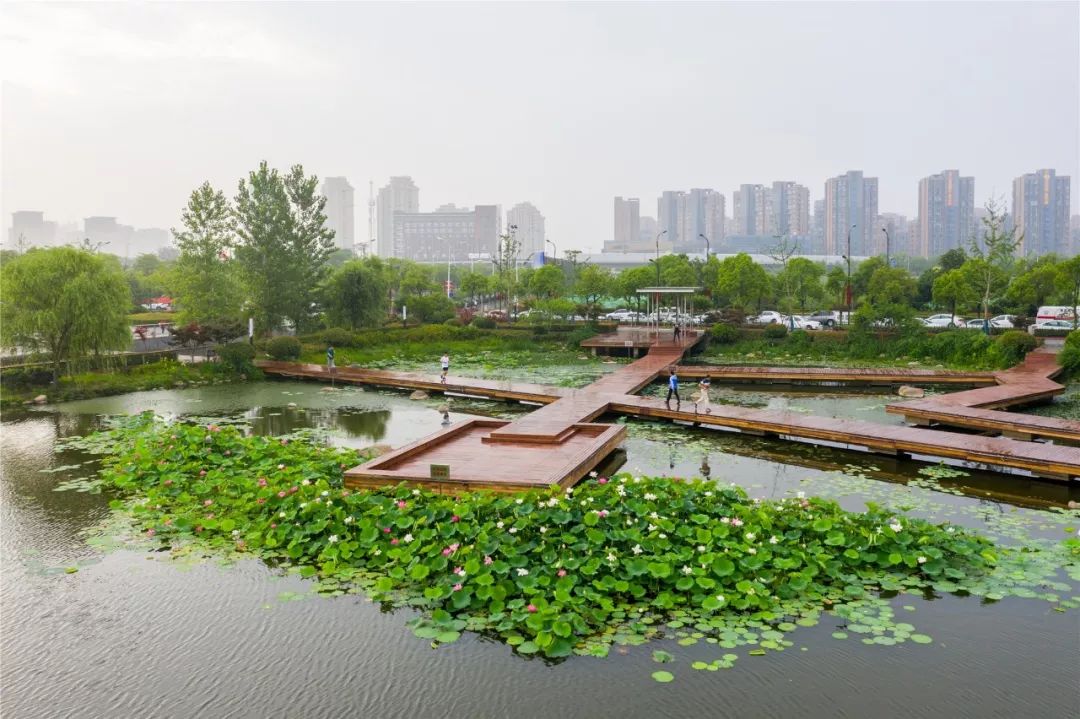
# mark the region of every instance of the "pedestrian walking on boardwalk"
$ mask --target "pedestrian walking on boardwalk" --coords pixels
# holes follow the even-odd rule
[[[678,378],[675,370],[673,367],[670,371],[668,382],[668,391],[665,403],[670,410],[670,399],[674,394],[677,404],[677,412],[681,407],[681,399],[678,392]]]
[[[694,399],[695,403],[695,414],[703,410],[705,414],[711,414],[710,399],[709,393],[711,386],[711,382],[708,376],[701,378],[698,387],[698,391]]]
[[[444,352],[441,358],[441,382],[445,384],[447,377],[450,363],[450,359],[448,353]]]
[[[335,360],[335,351],[333,345],[329,345],[326,352],[327,360],[327,371],[332,373],[336,369]]]

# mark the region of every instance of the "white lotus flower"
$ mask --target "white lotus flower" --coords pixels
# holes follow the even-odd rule
[[[684,565],[681,569],[682,573],[685,575],[689,575],[693,573],[693,569],[691,567],[687,566]]]
[[[770,544],[775,545],[779,543],[779,538],[775,536],[772,536],[769,541]]]
[[[413,541],[414,537],[411,533],[406,533],[408,534],[404,535],[403,540],[405,543],[409,543]]]
[[[526,576],[530,573],[527,569],[523,568],[518,568],[517,567],[516,572],[518,576]]]
[[[647,501],[653,501],[657,499],[656,495],[651,493],[645,493],[643,498]]]
[[[919,564],[923,564],[927,562],[928,561],[926,557],[924,556],[920,556],[916,559]]]
[[[336,543],[340,540],[339,539],[337,535],[331,535],[328,539],[328,540],[331,544]]]

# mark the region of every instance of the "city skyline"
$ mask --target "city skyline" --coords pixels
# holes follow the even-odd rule
[[[823,179],[857,167],[879,178],[879,209],[916,217],[916,182],[942,168],[959,168],[979,181],[975,204],[1011,195],[1014,177],[1044,167],[1074,178],[1080,175],[1077,64],[1059,60],[1080,55],[1080,6],[1070,3],[936,4],[909,3],[785,4],[503,4],[473,12],[454,5],[368,4],[227,4],[76,5],[9,3],[0,8],[3,97],[2,217],[21,209],[43,210],[59,221],[112,214],[135,226],[175,227],[188,192],[206,179],[232,196],[238,179],[264,159],[282,168],[298,161],[318,177],[348,176],[356,186],[406,173],[418,178],[428,196],[471,206],[528,199],[545,213],[548,235],[560,245],[598,250],[611,233],[610,197],[654,198],[667,188],[714,188],[725,193],[747,181],[787,180],[811,188],[812,202]],[[502,111],[523,93],[530,112]],[[509,36],[499,28],[530,26],[528,37]],[[889,27],[888,53],[873,28]],[[1071,183],[1071,206],[1080,207],[1077,182]],[[867,101],[875,96],[904,99],[904,103]],[[564,51],[547,51],[557,35]],[[491,88],[514,88],[505,98]],[[686,20],[673,27],[672,11]]]

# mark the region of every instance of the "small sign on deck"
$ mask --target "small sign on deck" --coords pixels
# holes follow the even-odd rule
[[[634,343],[632,340],[624,340],[624,347],[633,347]]]
[[[448,480],[450,476],[450,469],[449,465],[443,464],[430,464],[430,478],[440,480]]]

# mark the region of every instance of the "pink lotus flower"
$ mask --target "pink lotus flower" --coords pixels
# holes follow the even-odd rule
[[[206,476],[207,473],[206,470],[200,470],[199,475],[200,477]]]
[[[262,477],[258,479],[258,486],[263,487],[267,486],[267,482],[266,478]]]
[[[453,573],[457,575],[461,575],[465,572],[464,571],[462,567],[456,567],[453,569]]]
[[[271,523],[270,526],[271,529],[275,529],[277,526],[277,524],[275,523]]]
[[[408,503],[403,500],[399,500],[397,503],[397,507],[400,509],[406,509]]]
[[[203,531],[203,527],[201,525],[197,525],[195,528],[195,532],[198,533],[202,532]]]
[[[390,544],[395,546],[399,544],[399,540],[397,538],[393,538],[390,540]]]
[[[605,478],[602,477],[598,479],[598,483],[600,484],[604,484],[608,483],[609,479]]]
[[[213,500],[209,499],[208,499],[204,501],[204,506],[210,506],[213,504]]]
[[[299,487],[294,485],[290,488],[289,492],[291,493],[295,493],[299,491]]]
[[[288,439],[283,438],[281,441],[282,446],[283,445],[287,445],[288,443]]]
[[[162,483],[166,486],[171,486],[173,483],[174,482],[170,479],[166,480]]]
[[[451,518],[451,522],[455,523],[460,522],[460,517],[457,515],[453,515]]]
[[[527,605],[526,610],[530,613],[534,613],[538,611],[538,609],[534,604],[531,604]]]
[[[458,583],[453,586],[453,591],[460,591],[463,587],[462,583]]]
[[[152,528],[151,528],[146,531],[146,535],[149,537],[153,537],[156,533],[156,531]]]
[[[286,492],[284,491],[279,491],[278,493],[278,497],[281,498],[287,497],[286,496]]]
[[[559,569],[557,572],[557,576],[560,577],[565,577],[567,573],[565,569]]]
[[[490,565],[493,563],[493,559],[489,556],[485,556],[484,559],[484,564],[486,565]]]
[[[164,523],[165,526],[171,526],[172,524],[172,520],[170,519],[165,519],[163,523]]]
[[[740,519],[738,518],[734,518],[731,520],[731,524],[736,527],[743,526],[744,522]]]
[[[604,509],[605,510],[600,510],[596,513],[602,518],[603,518],[607,517],[609,513],[608,510]]]
[[[383,533],[385,534],[389,534],[391,530],[388,527],[383,529]]]
[[[257,499],[257,504],[261,505],[265,503],[266,499],[261,497]]]

